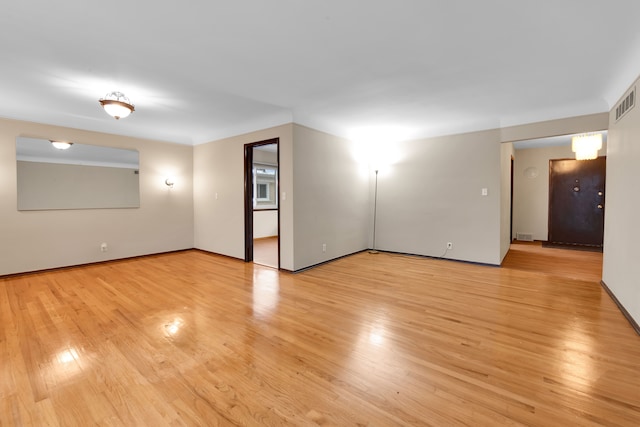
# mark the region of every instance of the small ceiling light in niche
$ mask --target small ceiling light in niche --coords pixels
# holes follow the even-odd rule
[[[116,91],[107,94],[104,98],[100,98],[99,102],[107,113],[116,119],[124,118],[130,115],[135,110],[134,106],[130,101],[123,93]]]
[[[575,154],[576,160],[590,160],[598,158],[598,152],[602,147],[602,133],[597,133],[595,134],[585,134],[577,135],[572,137],[572,150]]]
[[[173,188],[175,183],[175,179],[171,177],[165,179],[165,183],[169,188]]]
[[[73,144],[74,143],[63,141],[50,140],[51,143],[54,148],[61,150],[66,150],[70,148]]]

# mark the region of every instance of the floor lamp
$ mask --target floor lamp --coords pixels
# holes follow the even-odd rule
[[[374,207],[373,230],[373,242],[372,249],[368,252],[372,254],[377,254],[378,252],[376,249],[376,231],[377,203],[378,181],[378,172],[379,172],[376,168],[375,173],[375,180],[374,203]]]

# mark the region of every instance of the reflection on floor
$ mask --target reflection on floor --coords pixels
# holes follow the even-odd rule
[[[253,252],[254,263],[270,267],[278,268],[278,237],[276,236],[263,238],[254,239],[254,248]]]
[[[594,252],[547,247],[543,247],[541,242],[526,242],[514,241],[511,245],[510,249],[502,264],[503,268],[518,270],[537,272],[544,274],[588,281],[600,282],[602,275],[603,254],[599,252]]]

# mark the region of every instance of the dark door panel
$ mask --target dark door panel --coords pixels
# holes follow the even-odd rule
[[[577,245],[603,247],[605,193],[606,157],[600,157],[593,160],[580,161],[571,159],[550,160],[549,232],[549,242],[553,244]]]

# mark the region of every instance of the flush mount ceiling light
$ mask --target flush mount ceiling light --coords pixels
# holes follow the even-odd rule
[[[583,134],[572,137],[572,150],[575,154],[577,160],[590,160],[598,158],[598,152],[602,147],[602,134],[598,133],[596,134]]]
[[[50,141],[54,148],[61,150],[65,150],[70,148],[73,143],[69,142],[61,141],[50,140]]]
[[[122,92],[115,91],[108,94],[103,98],[99,100],[99,102],[107,113],[116,119],[124,118],[130,115],[134,110],[134,105],[130,101]]]

